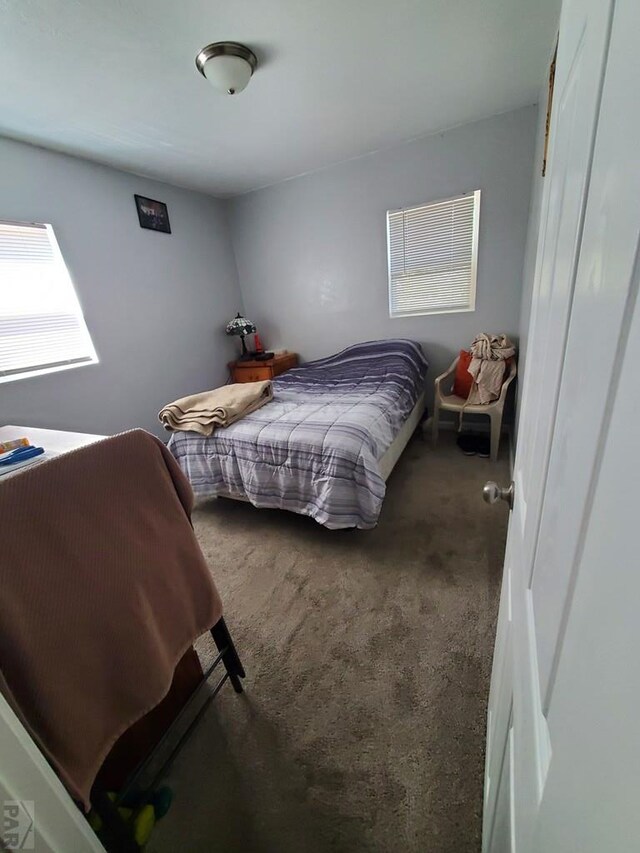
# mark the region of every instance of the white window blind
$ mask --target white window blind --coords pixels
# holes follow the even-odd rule
[[[435,313],[470,311],[475,310],[475,297],[480,195],[478,190],[462,196],[387,213],[390,317],[399,317]]]
[[[44,224],[18,223],[0,221],[0,383],[11,380],[98,361],[75,291],[51,226]]]

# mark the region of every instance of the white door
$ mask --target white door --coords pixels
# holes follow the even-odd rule
[[[2,695],[0,694],[0,801],[2,808],[0,823],[0,849],[36,850],[40,853],[104,853],[104,848],[58,778],[24,728]]]
[[[638,237],[640,230],[640,112],[637,105],[640,82],[638,51],[632,36],[640,30],[640,4],[628,0],[592,0],[566,0],[561,16],[550,164],[543,203],[519,439],[514,472],[515,500],[509,530],[489,707],[483,838],[485,852],[640,850],[640,831],[632,845],[603,846],[594,827],[605,823],[601,811],[573,797],[571,815],[558,805],[581,786],[566,758],[578,748],[568,730],[582,731],[581,754],[608,754],[606,723],[587,732],[575,723],[585,715],[576,689],[566,691],[582,674],[582,702],[589,701],[584,673],[594,672],[591,685],[593,708],[600,708],[598,668],[569,652],[568,637],[576,638],[585,544],[592,525],[603,455],[612,439],[608,421],[629,400],[638,398],[638,382],[623,391],[617,377],[628,375],[630,354],[626,351],[635,310]],[[630,571],[635,557],[635,532],[630,524],[624,536],[610,542],[610,556]],[[628,796],[608,812],[631,821],[640,801],[638,786],[626,791],[638,795],[630,811]],[[640,703],[640,687],[630,671],[626,691]],[[611,579],[600,565],[601,597],[606,600]],[[603,626],[596,610],[590,620],[613,637],[618,625]],[[626,466],[640,484],[640,465],[631,457]],[[612,717],[620,696],[610,696]],[[636,743],[635,730],[627,729],[625,736]],[[601,769],[593,762],[590,773],[597,778]],[[623,627],[633,637],[634,622]]]

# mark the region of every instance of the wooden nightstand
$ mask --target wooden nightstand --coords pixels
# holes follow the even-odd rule
[[[229,364],[232,381],[236,383],[254,382],[273,378],[298,365],[298,354],[286,352],[275,356],[271,359],[262,361],[256,360],[236,361]]]

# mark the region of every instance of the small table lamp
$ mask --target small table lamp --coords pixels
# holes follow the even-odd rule
[[[247,351],[244,338],[248,334],[256,333],[256,325],[249,321],[238,312],[235,318],[230,321],[226,327],[226,334],[240,336],[242,347],[242,353],[239,360],[246,360],[252,357]]]

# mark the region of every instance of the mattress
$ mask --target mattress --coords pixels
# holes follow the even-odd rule
[[[396,339],[357,344],[327,358],[307,363],[280,376],[273,383],[274,399],[238,422],[207,437],[187,432],[174,432],[168,445],[189,480],[198,499],[222,496],[245,499],[258,507],[284,509],[306,515],[332,529],[351,527],[370,529],[377,523],[385,493],[385,480],[379,464],[416,406],[423,391],[428,364],[419,344],[410,340]]]

